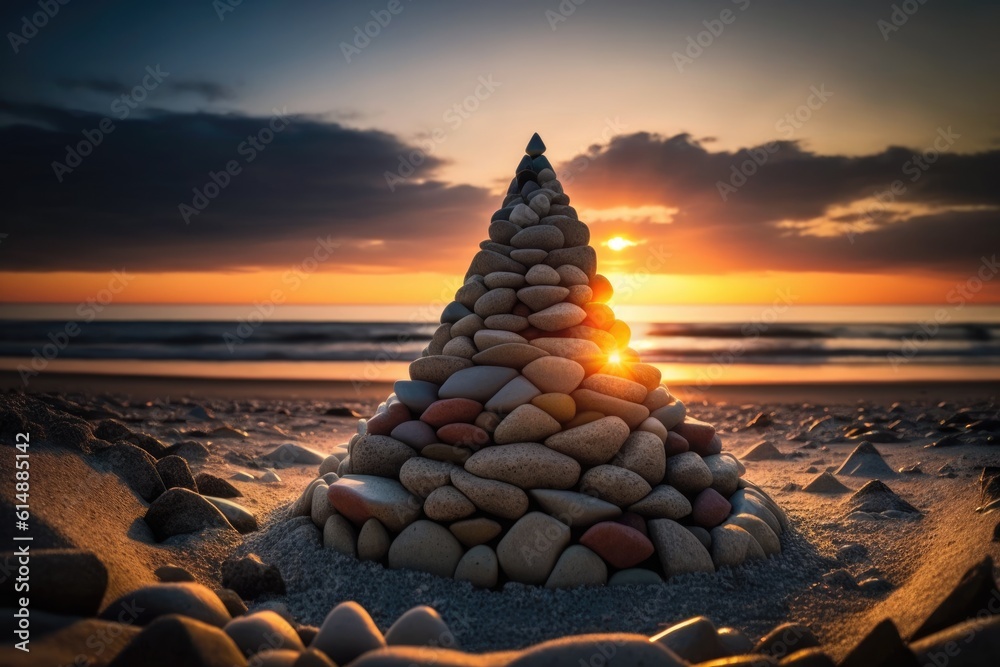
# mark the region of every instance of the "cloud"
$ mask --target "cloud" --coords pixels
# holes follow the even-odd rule
[[[100,125],[101,115],[0,101],[0,113],[20,121],[0,128],[0,179],[17,185],[7,194],[2,268],[18,270],[105,270],[124,267],[137,271],[286,268],[312,251],[317,238],[329,236],[346,244],[338,268],[390,271],[403,266],[463,273],[472,254],[468,251],[486,236],[489,212],[497,205],[483,188],[452,186],[431,179],[444,162],[430,155],[413,178],[389,191],[384,172],[398,168],[399,157],[418,149],[389,134],[373,130],[357,130],[311,117],[295,117],[265,145],[259,137],[274,119],[231,114],[157,112],[119,122],[60,184],[53,172],[52,162],[66,162],[67,145],[75,146]],[[229,162],[241,169],[188,225],[179,211],[180,204],[194,207],[195,191],[212,190],[212,174],[220,180]]]
[[[1000,192],[990,175],[1000,173],[1000,150],[968,154],[954,152],[958,140],[944,128],[921,150],[890,146],[880,153],[857,156],[819,155],[794,142],[782,141],[735,151],[712,151],[685,133],[669,137],[640,132],[615,138],[609,143],[557,166],[578,209],[602,221],[591,225],[596,235],[612,235],[624,231],[651,244],[673,250],[669,273],[699,273],[760,270],[971,273],[982,258],[1000,248]],[[636,209],[662,207],[672,212],[670,219],[632,222],[626,216],[610,221],[600,213],[620,207]],[[628,251],[632,260],[641,263],[643,246]],[[937,143],[936,153],[923,154]]]
[[[163,82],[163,89],[177,95],[192,95],[200,97],[210,102],[234,100],[237,96],[235,90],[229,86],[208,80],[171,78]],[[74,91],[87,91],[102,94],[115,96],[127,93],[135,86],[120,80],[105,78],[77,78],[61,77],[55,81],[57,86]]]

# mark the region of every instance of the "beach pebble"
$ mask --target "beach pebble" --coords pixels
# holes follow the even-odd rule
[[[202,496],[214,505],[226,518],[233,527],[243,534],[251,533],[258,529],[258,523],[256,517],[247,509],[239,504],[227,499],[211,497],[212,496]]]
[[[545,583],[545,588],[556,589],[574,588],[581,586],[601,586],[607,583],[608,573],[606,564],[594,551],[580,544],[574,544],[564,550],[557,561]]]
[[[264,610],[229,621],[223,629],[245,656],[257,655],[262,649],[287,649],[297,653],[303,651],[305,647],[294,629],[287,621],[274,611]]]
[[[426,516],[434,521],[449,522],[466,518],[475,512],[476,508],[470,500],[451,485],[440,487],[431,492],[425,500],[423,510]]]
[[[151,666],[169,664],[196,667],[227,666],[242,667],[249,663],[232,640],[219,628],[199,622],[178,613],[158,618],[144,627],[132,640],[127,643],[112,661],[87,664],[106,664],[112,667],[125,667],[134,665]],[[110,648],[113,644],[107,643],[107,639],[120,633],[126,626],[119,624],[110,630],[114,635],[109,634],[109,629],[104,628],[89,635],[95,645],[102,648]],[[40,662],[29,662],[23,664],[44,664]],[[58,664],[70,664],[65,661]]]
[[[227,481],[221,478],[211,474],[202,472],[195,477],[195,482],[199,493],[216,497],[226,498],[239,497],[243,495],[237,488]]]
[[[257,478],[259,482],[266,483],[280,483],[281,479],[279,475],[273,470],[269,469],[265,469],[261,475]]]
[[[720,454],[703,457],[704,462],[712,474],[713,481],[711,487],[723,496],[727,498],[737,491],[740,477],[739,468],[736,459],[726,454]]]
[[[623,419],[630,429],[636,429],[649,415],[649,411],[643,405],[610,396],[588,389],[580,388],[571,393],[579,411],[595,411],[607,415],[613,415]]]
[[[592,298],[592,293],[589,287],[585,285],[576,285],[569,288],[569,293],[566,297],[565,301],[581,307],[590,302]]]
[[[458,336],[453,338],[445,344],[442,350],[442,354],[448,356],[462,357],[471,360],[478,351],[471,338],[466,336]]]
[[[457,290],[455,296],[455,300],[471,311],[480,297],[486,294],[489,290],[483,283],[473,280],[471,278]],[[452,328],[451,335],[453,339],[456,335]]]
[[[649,417],[639,425],[638,430],[655,434],[659,439],[661,443],[665,442],[668,436],[668,432],[661,422],[653,417]]]
[[[264,563],[255,553],[242,557],[228,560],[223,563],[221,569],[221,583],[224,588],[229,589],[237,593],[242,599],[251,600],[266,594],[284,594],[286,590],[283,578],[279,569],[273,564]],[[316,531],[310,523],[307,527],[311,530]]]
[[[707,529],[711,529],[723,523],[728,517],[731,510],[731,506],[728,500],[712,488],[706,488],[695,497],[692,503],[692,519],[697,525]]]
[[[357,556],[359,560],[382,561],[388,553],[391,542],[391,537],[381,522],[373,518],[365,521],[358,534],[357,543]]]
[[[489,238],[494,242],[505,245],[510,245],[511,240],[520,230],[519,226],[507,220],[494,220],[490,225],[488,231]]]
[[[539,264],[528,270],[525,279],[528,285],[537,286],[558,286],[562,279],[560,273],[555,269],[547,265]]]
[[[501,272],[509,272],[516,273],[523,276],[527,270],[525,266],[500,253],[489,250],[480,250],[473,259],[466,276],[477,274],[486,276],[492,273]]]
[[[232,618],[217,595],[204,585],[188,582],[147,585],[131,591],[115,599],[104,608],[98,618],[109,620],[117,620],[121,618],[129,618],[130,622],[140,626],[149,624],[160,617],[172,614],[180,614],[205,624],[221,628],[225,626]]]
[[[482,511],[495,516],[512,520],[523,516],[527,511],[529,503],[528,498],[524,491],[518,487],[501,481],[483,479],[464,470],[456,467],[451,474],[451,483],[467,497]]]
[[[654,571],[644,568],[628,568],[613,573],[609,578],[608,585],[613,586],[638,586],[659,585],[663,583],[663,579]]]
[[[182,567],[168,564],[157,568],[154,572],[154,574],[160,582],[165,583],[192,582],[196,581],[193,575],[187,570]],[[41,560],[43,552],[35,552],[32,556],[36,565]],[[38,604],[40,609],[49,609],[42,604]],[[94,612],[90,615],[96,615],[97,605],[94,605]],[[103,587],[100,595],[103,595]]]
[[[541,220],[541,224],[548,224],[554,226],[562,232],[564,237],[564,247],[569,248],[574,248],[580,246],[588,246],[590,239],[590,232],[587,225],[568,216],[553,214],[554,210],[559,210],[560,206],[550,206],[550,214]],[[587,278],[587,274],[581,271]]]
[[[587,378],[581,383],[580,387],[623,400],[641,404],[646,397],[647,391],[643,385],[621,377],[603,374],[594,374]]]
[[[506,343],[493,346],[475,354],[472,358],[475,364],[483,366],[499,366],[520,369],[532,362],[549,354],[538,348],[526,343]]]
[[[590,526],[598,522],[616,518],[621,514],[621,508],[615,505],[590,495],[566,490],[544,489],[534,489],[528,493],[544,512],[571,527],[585,527]]]
[[[567,303],[559,303],[527,316],[530,324],[544,331],[556,331],[578,325],[587,317],[584,310],[578,306]]]
[[[781,552],[781,547],[779,538],[763,520],[751,514],[738,514],[730,517],[726,522],[737,526],[749,533],[757,542],[766,556],[776,555]]]
[[[485,276],[484,281],[486,286],[491,289],[504,288],[512,288],[516,289],[522,287],[526,284],[526,275],[518,272],[494,272]]]
[[[354,475],[375,475],[383,477],[398,478],[401,466],[408,460],[417,455],[416,451],[406,444],[389,436],[375,435],[366,435],[357,441],[351,452],[351,470]]]
[[[564,287],[542,284],[544,285],[534,285],[522,288],[517,291],[517,297],[520,302],[525,304],[534,312],[542,311],[552,306],[561,302],[569,296],[570,290]]]
[[[584,245],[564,248],[551,251],[546,259],[546,264],[553,267],[558,267],[567,264],[575,266],[580,269],[591,279],[596,273],[597,267],[597,258],[594,248]],[[553,226],[563,230],[563,225],[557,224]]]
[[[665,455],[669,458],[689,451],[689,444],[685,439],[673,431],[669,431],[666,439],[664,443],[664,447]]]
[[[465,547],[472,547],[492,541],[502,530],[501,525],[494,520],[481,517],[454,522],[448,528]]]
[[[780,514],[780,509],[774,504],[769,505],[760,498],[752,494],[748,494],[746,489],[740,489],[729,498],[733,514],[750,514],[763,520],[772,530],[775,534],[780,536],[783,531],[783,526],[776,513],[772,512],[772,508]]]
[[[452,326],[452,322],[445,322],[436,328],[429,343],[424,352],[421,356],[437,355],[442,353],[444,345],[450,340],[451,336],[450,331]],[[443,319],[459,319],[468,313],[468,309],[460,304],[455,303],[446,308],[441,317]],[[457,313],[447,314],[449,307],[456,311],[460,309],[463,312]]]
[[[450,325],[456,322],[471,313],[471,309],[456,301],[452,301],[443,309],[440,318],[441,325],[436,331],[432,344],[438,346],[442,346],[450,336]],[[435,350],[435,354],[440,353]]]
[[[321,476],[328,474],[336,474],[336,472],[339,468],[342,458],[346,457],[346,454],[342,456],[337,454],[329,454],[319,466],[318,471]]]
[[[712,540],[711,556],[716,568],[739,566],[748,559],[765,557],[763,551],[759,545],[748,532],[733,524],[714,527],[710,532]]]
[[[540,220],[539,215],[526,204],[522,203],[515,205],[510,215],[510,222],[521,226],[537,224]]]
[[[483,409],[483,405],[479,402],[464,398],[449,398],[436,401],[429,406],[420,417],[420,421],[436,428],[449,424],[456,423],[472,424]]]
[[[514,332],[501,330],[486,329],[482,329],[474,334],[474,341],[479,351],[483,351],[495,346],[515,343],[526,344],[527,340],[522,336]]]
[[[635,503],[644,497],[651,491],[651,487],[642,477],[631,471],[611,465],[598,465],[585,472],[581,478],[579,490],[583,493],[592,494],[601,499],[621,507],[627,506]]]
[[[166,490],[156,467],[156,460],[147,452],[140,448],[124,442],[120,442],[94,453],[91,458],[97,468],[113,472],[134,492],[145,501],[152,502]]]
[[[478,366],[458,371],[447,379],[439,390],[439,397],[444,398],[465,398],[485,403],[512,379],[518,375],[517,370],[509,368],[494,366]]]
[[[511,288],[496,288],[488,291],[476,301],[474,309],[476,314],[483,318],[487,318],[491,315],[505,314],[510,313],[517,301],[516,291]]]
[[[585,634],[565,637],[544,642],[526,649],[512,662],[506,663],[507,667],[583,667],[593,665],[620,667],[644,665],[660,667],[686,667],[689,663],[683,661],[663,646],[651,641],[644,635],[604,633],[600,634]],[[604,658],[611,652],[611,658]]]
[[[493,413],[508,414],[518,407],[526,404],[541,393],[534,385],[523,376],[516,376],[486,402],[485,409]]]
[[[312,449],[293,443],[284,443],[262,456],[263,459],[273,463],[284,465],[318,465],[324,460],[325,455]]]
[[[551,225],[535,225],[521,230],[512,237],[510,244],[516,248],[527,249],[540,249],[546,251],[554,250],[562,247],[564,243],[564,236],[558,228]]]
[[[436,443],[425,447],[420,453],[425,457],[437,461],[446,462],[454,464],[461,465],[469,458],[473,452],[470,448],[445,444],[441,443]]]
[[[654,547],[648,537],[638,530],[619,522],[609,521],[604,521],[592,525],[580,538],[580,543],[590,549],[614,567],[621,569],[633,567],[653,555]]]
[[[576,414],[576,405],[572,398],[568,394],[554,393],[549,393],[536,396],[531,399],[531,404],[543,410],[557,421],[561,423],[565,423],[571,420]]]
[[[690,501],[678,490],[668,485],[658,485],[653,488],[649,494],[629,507],[628,510],[646,518],[661,518],[679,520],[691,514],[692,508]]]
[[[30,554],[30,591],[32,610],[44,611],[69,616],[95,616],[107,589],[108,571],[100,559],[92,552],[79,549],[45,549],[32,545],[27,550]],[[19,559],[15,551],[0,552],[0,562],[10,564],[12,575],[16,571]],[[6,588],[0,601],[13,607],[15,603],[15,592],[12,584]]]
[[[174,535],[198,532],[210,528],[215,528],[234,531],[235,529],[220,511],[210,502],[198,494],[184,488],[175,488],[166,491],[152,502],[144,517],[157,541],[162,541]]]
[[[397,400],[390,403],[383,404],[374,416],[365,422],[365,433],[359,433],[360,436],[371,435],[388,436],[395,427],[404,422],[412,419],[409,409],[403,404]]]
[[[435,430],[427,422],[420,420],[411,420],[402,423],[394,428],[391,433],[390,437],[407,445],[418,452],[425,446],[432,443],[437,442]]]
[[[543,217],[547,215],[550,209],[551,202],[549,197],[543,194],[536,196],[529,197],[529,207],[541,217]],[[536,192],[531,194],[538,194]]]
[[[463,552],[462,546],[448,529],[432,521],[418,520],[406,527],[393,541],[388,554],[388,566],[393,569],[408,569],[426,572],[443,577],[452,577]]]
[[[511,527],[500,541],[497,548],[498,561],[502,570],[511,580],[526,584],[541,585],[546,581],[560,555],[570,542],[570,529],[563,523],[546,514],[539,512],[532,512],[523,516]]]
[[[701,663],[720,658],[725,657],[725,652],[718,640],[717,629],[711,620],[703,616],[698,616],[674,625],[650,638],[650,642],[655,642],[664,646],[680,657],[692,663]]]
[[[399,380],[394,383],[394,391],[399,401],[407,407],[415,414],[422,414],[427,407],[438,399],[438,385],[430,382],[407,380]]]
[[[715,568],[710,553],[699,539],[678,523],[669,519],[653,519],[648,522],[650,538],[653,543],[662,568],[668,578],[676,575],[699,572],[714,572]]]
[[[437,439],[441,442],[449,445],[467,447],[474,449],[485,445],[489,443],[490,437],[484,430],[472,424],[460,423],[454,423],[439,428],[436,433]]]
[[[539,442],[561,430],[561,425],[544,411],[530,404],[525,404],[517,407],[501,421],[493,434],[493,440],[498,444],[506,444],[522,442]]]
[[[701,456],[694,452],[686,452],[670,457],[667,461],[667,467],[665,479],[668,484],[683,493],[689,495],[695,494],[711,486],[713,480],[711,472]]]
[[[580,465],[573,459],[535,442],[521,442],[498,447],[487,447],[473,454],[465,463],[465,470],[482,478],[503,481],[525,489],[567,489],[576,484],[580,476]]]
[[[485,323],[488,328],[516,332],[524,331],[530,327],[527,317],[511,313],[513,314],[494,315],[486,318]]]
[[[671,403],[653,410],[651,412],[650,416],[659,420],[668,431],[673,429],[684,420],[686,413],[686,408],[682,401],[676,400]]]
[[[715,441],[716,432],[713,426],[687,416],[684,421],[673,428],[676,433],[687,440],[692,451],[704,456],[719,454],[721,450],[721,441]]]
[[[457,642],[452,632],[436,610],[425,605],[421,605],[410,609],[400,616],[390,627],[385,634],[385,640],[388,646],[426,646],[452,648],[457,648]]]
[[[421,498],[425,498],[435,489],[449,484],[451,471],[455,467],[454,463],[433,460],[422,457],[415,457],[406,461],[400,470],[399,480],[408,491]]]
[[[386,647],[385,639],[366,610],[356,602],[348,601],[340,604],[332,609],[321,624],[319,632],[309,647],[324,652],[336,665],[346,665],[362,654]]]
[[[522,374],[536,387],[543,393],[556,393],[569,394],[578,387],[585,374],[584,368],[578,362],[559,356],[549,356],[534,360],[522,369]]]
[[[323,547],[357,558],[357,536],[353,525],[342,516],[335,514],[328,518],[323,528]]]
[[[420,358],[410,363],[409,372],[411,380],[429,382],[440,385],[444,383],[453,375],[459,371],[473,366],[473,361],[461,357],[439,355]],[[391,433],[391,428],[406,420],[402,418],[388,429]],[[411,418],[407,415],[406,419]]]
[[[476,333],[486,327],[485,326],[484,318],[474,314],[470,314],[457,322],[452,326],[451,333],[454,337],[464,337],[473,338]],[[444,352],[444,347],[441,351]]]
[[[371,518],[376,518],[388,529],[393,532],[399,532],[417,518],[420,512],[421,502],[411,494],[397,481],[382,477],[352,474],[340,479],[329,487],[329,498],[335,509],[358,526]]]
[[[186,460],[176,455],[169,455],[158,460],[155,464],[156,470],[166,489],[177,488],[183,488],[196,492],[199,490]]]
[[[472,547],[463,556],[456,567],[454,578],[461,581],[468,581],[478,588],[493,588],[497,584],[499,573],[498,559],[493,549],[483,543]]]
[[[664,477],[666,465],[666,459],[662,440],[655,434],[640,430],[631,433],[611,460],[611,464],[630,470],[638,474],[652,486],[660,483]]]
[[[608,462],[614,457],[629,436],[629,426],[619,418],[613,416],[601,418],[583,425],[558,432],[544,440],[545,446],[575,459],[584,465],[596,465]]]

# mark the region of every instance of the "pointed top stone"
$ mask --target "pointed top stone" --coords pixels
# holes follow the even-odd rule
[[[528,155],[534,158],[542,155],[546,149],[545,145],[538,133],[534,133],[527,145],[525,150]]]

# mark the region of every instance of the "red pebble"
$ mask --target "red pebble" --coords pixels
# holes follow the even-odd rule
[[[695,498],[692,504],[692,519],[698,525],[706,529],[714,528],[724,522],[728,517],[732,509],[731,503],[724,497],[712,488],[708,488],[699,493]]]
[[[711,443],[716,434],[715,428],[710,424],[688,417],[685,421],[674,428],[674,431],[689,442],[690,450],[698,453],[703,456],[711,455],[708,451],[711,447]]]
[[[429,406],[421,416],[420,420],[436,428],[455,423],[473,423],[483,410],[482,403],[466,398],[450,398],[436,401]]]
[[[367,421],[367,433],[374,435],[390,435],[393,429],[403,423],[412,419],[409,409],[403,403],[394,403],[388,407],[386,411],[373,417]]]
[[[609,521],[597,523],[586,531],[580,538],[580,543],[593,551],[614,567],[622,569],[632,567],[652,556],[654,552],[654,547],[651,541],[639,531],[624,524]]]
[[[669,457],[686,452],[690,450],[690,445],[686,439],[674,431],[669,431],[664,445],[666,457]]]
[[[487,432],[481,428],[472,424],[460,423],[455,423],[443,426],[437,430],[437,436],[440,441],[446,444],[466,446],[475,449],[489,444],[490,438]]]
[[[630,527],[640,532],[644,535],[648,536],[648,531],[645,519],[640,515],[634,512],[625,512],[617,517],[614,521]]]

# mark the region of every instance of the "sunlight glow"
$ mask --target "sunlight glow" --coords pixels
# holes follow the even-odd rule
[[[621,364],[621,356],[619,352],[616,351],[609,354],[608,359],[609,363],[616,364]]]
[[[629,247],[633,247],[637,245],[636,243],[621,236],[617,236],[608,240],[606,244],[612,251],[621,251]]]

